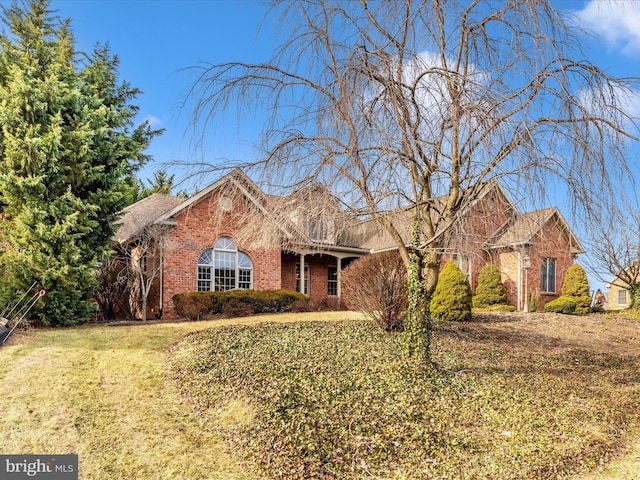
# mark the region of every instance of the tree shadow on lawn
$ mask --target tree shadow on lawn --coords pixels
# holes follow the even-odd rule
[[[448,362],[455,370],[455,364],[466,370],[515,374],[570,376],[572,381],[579,381],[579,376],[586,382],[595,383],[603,380],[616,385],[640,385],[640,323],[598,315],[576,316],[564,316],[549,314],[484,314],[475,316],[472,322],[434,322],[434,349],[437,363],[439,351],[458,352],[460,357],[452,363],[450,358]]]
[[[574,349],[625,355],[637,355],[640,351],[640,322],[632,321],[623,317],[617,317],[595,314],[580,316],[543,313],[525,314],[521,313],[493,314],[474,314],[472,322],[434,322],[434,334],[465,340],[477,339],[504,348],[508,351],[531,353],[547,353]]]

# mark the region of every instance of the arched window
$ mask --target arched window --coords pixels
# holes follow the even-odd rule
[[[236,289],[252,289],[252,273],[253,269],[251,259],[244,253],[239,251],[231,239],[227,237],[220,237],[216,242],[213,249],[207,249],[199,256],[197,268],[197,291],[222,291]]]

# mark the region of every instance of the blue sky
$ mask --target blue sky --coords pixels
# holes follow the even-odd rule
[[[268,40],[260,39],[258,33],[264,10],[263,3],[249,0],[238,1],[224,0],[55,0],[50,4],[60,17],[71,19],[77,50],[91,51],[96,42],[109,43],[113,54],[120,57],[120,78],[143,92],[136,102],[140,107],[139,120],[148,119],[155,128],[165,128],[165,134],[154,140],[148,152],[155,158],[141,173],[140,177],[151,177],[154,171],[175,160],[188,161],[230,156],[256,155],[249,145],[257,139],[257,133],[245,129],[239,130],[234,122],[229,122],[228,131],[224,136],[216,136],[216,144],[208,144],[205,152],[192,148],[188,130],[190,110],[178,107],[193,82],[193,74],[183,69],[203,62],[218,63],[234,60],[267,61],[272,45]],[[185,174],[184,169],[176,172],[176,180],[181,180]],[[267,28],[260,37],[269,37]]]
[[[264,2],[252,0],[53,0],[51,5],[62,18],[71,18],[78,50],[90,51],[96,42],[108,42],[121,61],[120,77],[143,91],[137,102],[140,106],[140,119],[149,119],[154,127],[166,129],[165,135],[155,140],[148,151],[156,159],[141,172],[141,177],[150,177],[154,171],[173,161],[202,161],[228,157],[235,158],[258,155],[250,146],[258,140],[259,125],[244,124],[239,127],[234,119],[221,126],[225,135],[216,135],[215,140],[206,144],[204,150],[195,149],[190,141],[193,137],[187,132],[190,110],[179,108],[180,102],[193,82],[194,76],[184,69],[202,62],[219,63],[227,61],[265,61],[269,59],[273,46],[273,32],[268,25],[258,34],[264,11]],[[640,2],[629,0],[614,2],[607,0],[553,0],[558,7],[581,12],[581,24],[600,36],[596,41],[589,41],[594,55],[590,60],[617,76],[640,76]],[[176,172],[177,180],[185,175],[184,169]]]

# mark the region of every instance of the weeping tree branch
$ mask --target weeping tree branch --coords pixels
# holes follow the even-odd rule
[[[290,25],[271,61],[259,65],[239,62],[193,67],[200,73],[188,97],[196,100],[192,125],[202,137],[231,109],[258,111],[265,117],[260,147],[264,155],[259,159],[210,165],[210,170],[240,166],[264,185],[276,187],[279,194],[321,183],[346,206],[348,214],[380,223],[396,244],[408,271],[420,264],[415,293],[427,300],[435,289],[440,261],[459,217],[479,196],[485,183],[499,179],[517,185],[533,199],[543,197],[549,180],[565,184],[576,215],[587,216],[595,204],[603,203],[632,172],[625,147],[638,140],[638,124],[629,107],[637,97],[637,79],[616,79],[584,60],[581,41],[585,34],[548,0],[504,1],[406,0],[372,3],[364,1],[290,0],[272,2],[271,14],[280,15],[280,25]],[[400,209],[408,213],[417,231],[413,242],[390,213]],[[422,352],[429,357],[428,341]]]

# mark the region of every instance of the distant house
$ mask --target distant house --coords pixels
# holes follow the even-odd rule
[[[160,226],[162,249],[152,264],[160,267],[153,290],[148,299],[148,316],[175,317],[172,298],[177,292],[240,289],[285,289],[301,291],[313,299],[341,299],[341,271],[358,257],[396,248],[390,237],[374,220],[365,221],[352,219],[342,211],[338,201],[320,185],[305,188],[286,196],[267,195],[240,170],[236,169],[187,199],[155,194],[125,209],[114,237],[121,250],[135,249],[140,235],[150,226]],[[577,255],[583,252],[581,245],[558,209],[552,208],[522,214],[496,181],[487,184],[478,199],[463,213],[442,261],[454,260],[467,276],[475,289],[479,270],[489,261],[500,270],[507,289],[509,302],[520,310],[524,308],[527,291],[540,299],[540,308],[547,302],[558,297],[565,273]],[[390,217],[408,243],[410,236],[410,211],[398,211]],[[128,257],[146,265],[149,261],[130,254]]]
[[[608,290],[607,297],[607,302],[606,309],[611,310],[622,310],[630,307],[632,303],[631,295],[628,289],[628,284],[619,278],[616,277],[609,283],[606,286]]]

